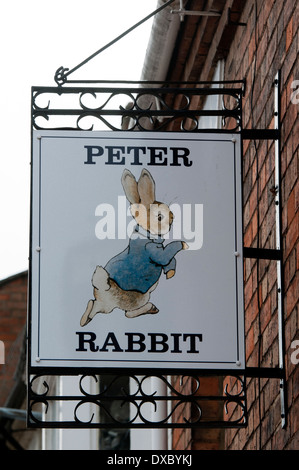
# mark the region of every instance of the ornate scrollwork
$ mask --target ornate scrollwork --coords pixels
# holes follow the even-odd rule
[[[229,416],[229,420],[231,424],[235,424],[242,423],[247,421],[246,393],[245,380],[238,376],[236,376],[234,381],[233,386],[237,391],[234,393],[228,391],[228,384],[227,382],[224,388],[224,396],[227,398],[224,403],[224,410],[226,415]],[[232,409],[230,413],[229,411],[230,405]]]
[[[175,124],[175,129],[186,132],[194,132],[199,131],[202,116],[222,116],[223,124],[222,130],[226,130],[226,124],[229,120],[229,130],[239,131],[241,120],[241,91],[235,89],[169,88],[165,87],[161,88],[102,88],[64,87],[55,87],[34,88],[32,99],[32,124],[35,129],[101,130],[133,130],[144,131],[153,130],[157,131],[168,130],[169,126]],[[200,99],[210,94],[223,96],[223,109],[202,109]],[[60,68],[57,72],[58,83],[63,82],[66,69]],[[46,98],[46,103],[41,102]],[[87,120],[89,125],[84,125]]]
[[[54,79],[57,84],[58,85],[60,86],[66,83],[67,79],[66,74],[69,70],[69,68],[65,68],[62,66],[58,68],[55,74]]]
[[[30,380],[29,385],[29,389],[37,395],[42,397],[43,396],[47,396],[47,395],[49,392],[50,388],[46,380],[43,380],[41,384],[41,382],[40,379],[44,376],[40,375],[36,375]],[[44,391],[42,391],[41,387],[44,387]],[[34,392],[34,388],[36,387],[36,389]]]
[[[208,396],[201,394],[201,379],[196,376],[182,376],[174,383],[173,377],[158,375],[128,376],[122,375],[113,376],[108,374],[103,376],[88,373],[74,378],[78,383],[74,391],[74,395],[68,396],[58,393],[59,388],[55,387],[58,377],[52,376],[44,377],[40,375],[31,378],[28,394],[28,427],[95,427],[102,428],[163,427],[209,427],[213,426],[234,427],[245,427],[247,420],[245,382],[239,377],[233,377],[238,386],[237,392],[228,391],[228,385],[225,386],[223,395],[217,396]],[[73,411],[73,419],[66,421],[54,421],[52,410],[55,403],[59,403],[60,408],[63,409],[63,403],[67,403],[68,410],[72,403]],[[218,403],[218,416],[209,415],[211,403]],[[43,416],[37,416],[36,411],[43,407]],[[219,412],[222,408],[223,419],[219,421]],[[232,405],[233,412],[228,412]]]

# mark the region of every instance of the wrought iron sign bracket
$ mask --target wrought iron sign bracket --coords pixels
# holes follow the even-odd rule
[[[222,14],[222,12],[214,11],[206,11],[208,10],[198,11],[186,10],[184,7],[184,1],[180,0],[179,9],[170,10],[172,14],[178,14],[180,18],[180,21],[183,22],[185,16],[192,16],[211,17],[220,17]]]
[[[169,0],[164,4],[162,5],[154,11],[141,20],[108,43],[95,52],[77,65],[71,69],[61,66],[55,71],[54,79],[57,85],[61,86],[67,83],[74,83],[75,81],[68,80],[68,77],[91,60],[107,49],[112,46],[131,32],[151,18],[156,15],[167,7],[171,5],[176,0]],[[177,10],[171,10],[170,13],[175,14],[179,14],[181,21],[184,21],[184,17],[187,15],[207,17],[221,17],[224,12],[210,11],[189,11],[185,10],[183,4],[183,0],[180,0],[180,8]],[[246,23],[234,22],[231,18],[232,12],[231,8],[227,8],[227,22],[232,25],[239,26],[246,26]],[[81,84],[85,81],[80,81]]]
[[[98,123],[101,129],[117,131],[154,131],[164,131],[171,124],[175,125],[180,131],[193,132],[198,132],[199,120],[205,116],[219,117],[225,125],[218,131],[224,133],[239,132],[241,128],[242,97],[244,93],[245,83],[242,79],[238,81],[225,81],[213,82],[217,87],[210,88],[211,82],[182,82],[164,83],[164,87],[156,87],[161,82],[133,82],[135,86],[120,87],[124,82],[101,82],[99,86],[37,87],[32,87],[32,129],[67,130],[95,130]],[[192,97],[204,100],[207,95],[213,95],[221,97],[223,101],[223,108],[218,110],[204,110],[192,105]],[[200,129],[201,132],[214,133],[214,129]],[[176,109],[175,101],[179,99],[181,103],[180,109]],[[93,123],[89,128],[83,123],[92,119]],[[225,126],[229,119],[231,124],[230,129]],[[68,107],[69,101],[72,101],[72,106]],[[182,88],[182,84],[189,87]],[[116,100],[120,103],[117,107]]]
[[[206,376],[218,376],[226,371],[217,371],[186,374],[182,371],[173,371],[171,376],[168,371],[159,370],[155,373],[148,370],[139,370],[137,375],[125,369],[108,371],[104,369],[69,371],[57,370],[52,373],[48,370],[41,370],[31,377],[28,387],[28,428],[92,428],[111,429],[166,428],[170,429],[179,428],[242,428],[247,426],[246,388],[246,382],[242,374],[236,374],[227,371],[228,376],[223,377],[223,394],[215,395],[206,394],[200,390]],[[56,405],[66,403],[73,407],[68,420],[51,419],[52,411]],[[59,378],[68,376],[72,378],[72,395],[59,394]],[[91,381],[96,389],[93,393],[87,388]],[[89,411],[88,417],[81,412],[88,405]],[[53,388],[53,378],[58,386]],[[184,390],[188,381],[191,386]],[[127,414],[122,413],[127,407]],[[42,414],[36,412],[42,410]]]
[[[186,10],[183,4],[183,0],[180,0],[180,5],[179,9],[175,10],[171,10],[172,15],[173,14],[178,14],[180,18],[180,21],[183,22],[186,15],[187,16],[210,17],[221,17],[223,13],[224,12],[216,11],[209,11],[205,10],[201,11]],[[227,8],[227,21],[229,25],[238,26],[246,26],[247,24],[243,22],[237,22],[232,20],[232,15],[234,12],[230,9],[232,8]]]
[[[143,19],[134,25],[114,39],[101,48],[83,61],[76,66],[71,69],[71,70],[62,66],[58,68],[55,74],[54,79],[58,86],[61,86],[67,82],[67,77],[74,72],[80,68],[92,59],[113,45],[134,30],[148,20],[163,10],[176,0],[168,0],[167,2],[148,15]]]
[[[238,132],[243,139],[275,139],[276,157],[276,188],[275,197],[278,245],[275,250],[244,247],[243,256],[277,260],[279,320],[279,368],[248,368],[236,371],[217,370],[188,372],[183,370],[159,370],[158,375],[148,370],[138,370],[138,376],[127,370],[79,369],[51,369],[29,366],[28,373],[30,380],[28,386],[28,427],[137,428],[186,427],[247,427],[246,377],[266,377],[280,380],[283,427],[286,419],[286,386],[284,357],[282,257],[281,231],[280,162],[279,78],[275,84],[275,112],[276,124],[274,130],[242,130],[242,100],[245,84],[244,80],[232,82],[214,82],[214,87],[210,87],[211,82],[197,83],[185,88],[180,84],[165,84],[160,89],[149,83],[141,83],[142,87],[116,87],[107,82],[105,87],[32,87],[32,130],[94,130],[97,124],[111,131],[164,131],[173,125],[177,130],[194,134],[215,133],[215,129],[199,129],[199,122],[203,116],[221,117],[224,126],[216,131],[223,134]],[[216,375],[226,381],[223,395],[209,397],[200,390],[202,376]],[[72,395],[59,395],[53,384],[53,376],[77,376],[79,390]],[[222,96],[224,109],[214,110],[198,109],[198,105],[192,107],[192,98],[196,97],[196,102],[212,94]],[[62,403],[75,403],[71,419],[65,419],[59,422],[51,419],[51,405]],[[232,408],[233,412],[228,412],[229,418],[215,419],[205,418],[204,404],[208,402],[217,403],[226,411]],[[156,411],[163,402],[171,404],[173,412],[165,411],[164,417],[151,421],[142,410],[148,405]],[[109,407],[112,402],[131,409],[131,417],[124,421],[115,417]],[[146,390],[146,379],[154,377],[163,383],[164,393]],[[80,418],[80,410],[88,404],[95,411],[87,420]],[[181,390],[186,377],[192,378],[192,388],[185,393]],[[176,413],[181,407],[186,407],[187,413],[183,420],[177,420]],[[87,378],[96,386],[96,391],[91,391],[84,385]],[[181,375],[179,390],[173,383],[176,375]],[[43,419],[39,420],[35,412],[43,408]],[[118,386],[122,376],[127,376],[127,384]],[[115,106],[115,99],[125,98],[121,105]],[[180,100],[181,106],[177,109],[175,100]],[[101,377],[108,377],[103,386]],[[115,385],[118,391],[115,395]]]
[[[139,370],[137,375],[126,369],[71,369],[32,369],[28,386],[28,400],[27,423],[29,428],[97,428],[101,429],[178,428],[246,428],[248,423],[246,388],[246,379],[255,378],[282,379],[284,375],[280,369],[247,367],[237,373],[230,370],[204,370],[192,373],[182,370],[173,370],[169,376],[170,370],[160,370],[155,373],[147,369]],[[207,394],[201,391],[207,377],[215,377],[222,382],[223,394]],[[67,419],[53,419],[53,411],[57,405],[62,406],[64,402],[72,410]],[[59,380],[66,380],[72,378],[72,394],[61,393],[62,388]],[[88,416],[80,411],[89,406]],[[95,386],[95,390],[90,391],[90,381]],[[154,381],[154,386],[148,387],[149,380]],[[130,409],[125,416],[120,410]],[[188,380],[191,385],[185,390]]]
[[[275,208],[276,230],[276,249],[254,248],[244,247],[243,253],[244,257],[250,258],[272,260],[277,262],[277,294],[278,316],[278,331],[279,359],[280,385],[281,413],[281,422],[282,428],[286,428],[287,410],[287,387],[285,369],[284,308],[284,285],[283,278],[284,274],[283,270],[282,217],[281,177],[281,141],[280,98],[280,70],[275,77],[274,85],[274,129],[248,130],[243,130],[242,135],[243,139],[253,140],[257,139],[268,140],[273,140],[275,144],[275,184],[273,189]]]

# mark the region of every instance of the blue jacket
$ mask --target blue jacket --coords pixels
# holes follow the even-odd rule
[[[137,225],[130,239],[128,247],[122,252],[111,259],[104,268],[108,273],[110,278],[116,282],[124,291],[136,291],[145,293],[158,281],[163,269],[165,274],[170,270],[175,268],[176,262],[174,257],[183,247],[182,241],[174,241],[163,247],[164,239],[159,236],[153,239],[153,235]]]

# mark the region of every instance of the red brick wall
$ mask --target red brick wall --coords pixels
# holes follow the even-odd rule
[[[0,406],[4,406],[7,402],[11,394],[15,384],[15,373],[19,363],[23,345],[24,336],[27,312],[27,273],[22,273],[0,282],[0,340],[4,342],[5,348],[5,364],[0,366]]]
[[[178,427],[173,430],[172,441],[173,450],[218,450],[222,448],[222,443],[223,433],[221,429],[196,428],[191,430],[190,428],[184,429]],[[193,394],[199,397],[222,396],[223,385],[222,381],[217,377],[200,377],[199,384],[196,379],[184,378],[180,376],[173,381],[174,389],[187,396]],[[211,421],[215,421],[222,418],[223,404],[218,401],[210,400],[205,399],[204,403],[199,400],[197,404],[199,407],[203,407],[205,419]],[[172,416],[175,423],[185,423],[185,420],[192,422],[196,421],[199,417],[197,408],[189,403],[188,405],[181,405],[176,408]],[[178,402],[174,402],[175,407]]]
[[[292,102],[291,97],[295,80],[299,80],[298,43],[299,3],[293,0],[269,0],[256,2],[252,0],[246,3],[241,19],[247,26],[238,28],[226,59],[225,79],[246,78],[247,84],[244,102],[244,128],[273,128],[274,93],[273,84],[277,71],[281,69],[281,104],[282,136],[281,140],[283,259],[284,269],[286,362],[288,391],[287,395],[288,417],[286,430],[281,428],[279,381],[272,379],[251,379],[247,384],[249,423],[247,428],[239,431],[233,430],[226,431],[226,449],[299,449],[299,397],[299,378],[298,365],[291,362],[291,355],[294,350],[294,340],[299,339],[297,302],[299,289],[298,280],[298,204],[299,200],[298,167],[299,104]],[[248,366],[278,366],[276,262],[261,260],[258,264],[255,260],[245,259],[245,317],[246,351]],[[275,248],[275,208],[273,191],[274,183],[274,143],[270,141],[244,141],[244,246],[257,247],[259,221],[259,246],[263,248]]]
[[[192,448],[207,448],[212,445],[227,449],[299,449],[299,388],[298,355],[293,354],[299,339],[298,326],[298,211],[299,195],[298,188],[299,92],[294,95],[294,88],[299,89],[299,63],[298,59],[299,37],[299,3],[295,0],[209,0],[207,8],[223,11],[230,6],[233,13],[233,20],[242,24],[238,26],[225,24],[222,17],[218,23],[205,19],[198,20],[198,27],[189,19],[184,20],[186,32],[182,31],[173,56],[173,65],[168,79],[179,80],[210,80],[218,59],[225,59],[225,80],[235,80],[246,79],[246,90],[243,102],[243,127],[250,129],[265,129],[274,127],[274,82],[277,72],[281,70],[281,110],[282,132],[281,136],[282,208],[284,294],[285,357],[287,381],[287,425],[285,429],[281,428],[280,384],[278,379],[247,379],[248,426],[240,430],[226,430],[223,444],[221,434],[214,433],[210,437],[210,443],[206,442],[207,434],[193,431],[191,438]],[[247,366],[279,367],[278,345],[278,318],[276,261],[244,259],[244,286],[246,351]],[[253,141],[245,140],[243,148],[244,247],[276,248],[275,231],[275,151],[274,142],[265,140]],[[200,0],[189,0],[188,9],[196,11],[202,8]],[[213,27],[214,33],[209,40],[199,41],[205,32],[209,33]],[[182,436],[174,442],[179,450],[178,443],[185,442]]]

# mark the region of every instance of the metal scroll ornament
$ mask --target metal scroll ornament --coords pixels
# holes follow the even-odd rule
[[[247,417],[244,381],[239,377],[229,378],[233,383],[233,390],[228,390],[228,383],[225,384],[223,394],[219,396],[208,396],[201,393],[201,384],[206,377],[182,377],[174,384],[176,377],[171,376],[149,375],[139,376],[84,375],[72,377],[72,381],[77,379],[77,388],[72,395],[60,395],[57,377],[53,376],[36,376],[31,379],[29,387],[28,427],[44,427],[113,428],[117,429],[132,428],[168,428],[217,427],[245,427],[247,422]],[[61,420],[51,420],[56,415],[57,406],[59,405]],[[162,384],[165,395],[158,394]],[[153,378],[158,389],[153,389],[152,384]],[[89,390],[92,383],[93,391]]]
[[[153,130],[158,131],[169,130],[170,126],[173,130],[189,132],[197,131],[200,127],[202,117],[207,116],[222,119],[222,132],[240,131],[241,107],[241,90],[234,88],[178,88],[174,87],[160,88],[151,88],[143,86],[135,88],[129,87],[118,88],[110,87],[96,88],[70,87],[60,88],[54,87],[32,88],[32,124],[34,129],[65,130],[109,130],[146,131]],[[222,109],[206,109],[198,105],[199,101],[204,104],[205,99],[208,94],[218,95],[223,103]]]

